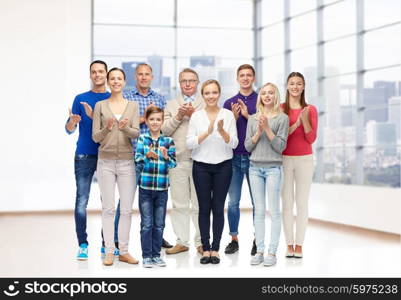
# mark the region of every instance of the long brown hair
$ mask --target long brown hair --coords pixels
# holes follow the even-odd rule
[[[288,75],[287,80],[287,86],[289,81],[292,77],[298,77],[302,79],[304,86],[304,88],[302,92],[300,100],[300,104],[302,108],[305,108],[307,105],[305,98],[305,79],[303,75],[301,73],[297,72],[292,72]],[[288,86],[286,89],[286,95],[284,107],[284,113],[288,115],[289,115],[290,107],[289,99],[290,97],[288,89]]]

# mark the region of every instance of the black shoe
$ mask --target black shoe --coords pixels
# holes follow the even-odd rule
[[[210,258],[210,262],[213,264],[219,264],[220,262],[220,258],[216,256],[211,256]]]
[[[253,241],[252,251],[251,249],[251,255],[254,256],[256,254],[257,250],[256,243],[255,242],[255,238]]]
[[[211,261],[211,257],[209,256],[204,256],[200,259],[200,263],[203,264],[209,264]]]
[[[225,254],[232,254],[238,251],[239,250],[239,246],[238,241],[233,240],[226,246],[225,250]]]
[[[170,244],[163,238],[162,243],[162,248],[171,248],[174,247]]]

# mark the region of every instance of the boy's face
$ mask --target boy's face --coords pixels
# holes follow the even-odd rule
[[[161,127],[163,123],[163,115],[160,111],[160,113],[153,113],[147,118],[145,122],[148,127],[150,131],[155,133],[160,131]]]

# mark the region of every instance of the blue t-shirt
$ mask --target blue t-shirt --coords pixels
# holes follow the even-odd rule
[[[104,100],[110,97],[112,95],[108,92],[104,93],[96,93],[92,91],[90,91],[77,95],[74,100],[72,108],[72,113],[76,114],[81,116],[81,121],[77,124],[79,124],[79,135],[75,154],[98,155],[98,150],[99,144],[94,142],[92,139],[92,126],[93,120],[86,115],[84,107],[80,102],[87,102],[93,109],[98,101]],[[73,132],[66,131],[70,134]]]

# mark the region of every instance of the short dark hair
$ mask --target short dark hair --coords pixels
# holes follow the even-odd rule
[[[145,114],[145,119],[147,120],[150,116],[151,114],[156,113],[162,113],[163,118],[164,120],[164,113],[163,109],[162,109],[157,106],[151,105],[153,106],[150,106],[146,109]]]
[[[116,71],[120,71],[123,75],[125,81],[126,77],[124,70],[120,68],[116,67],[115,67],[111,69],[110,69],[106,76],[107,80],[109,80],[109,76],[111,72]]]
[[[252,65],[248,64],[242,64],[244,65],[240,65],[237,70],[237,77],[239,73],[242,70],[246,69],[250,69],[252,72],[255,77],[255,73],[256,74],[254,67]]]
[[[90,71],[93,64],[100,64],[104,65],[106,73],[108,69],[108,66],[107,65],[104,61],[100,60],[96,60],[92,62],[91,61],[90,67]]]

